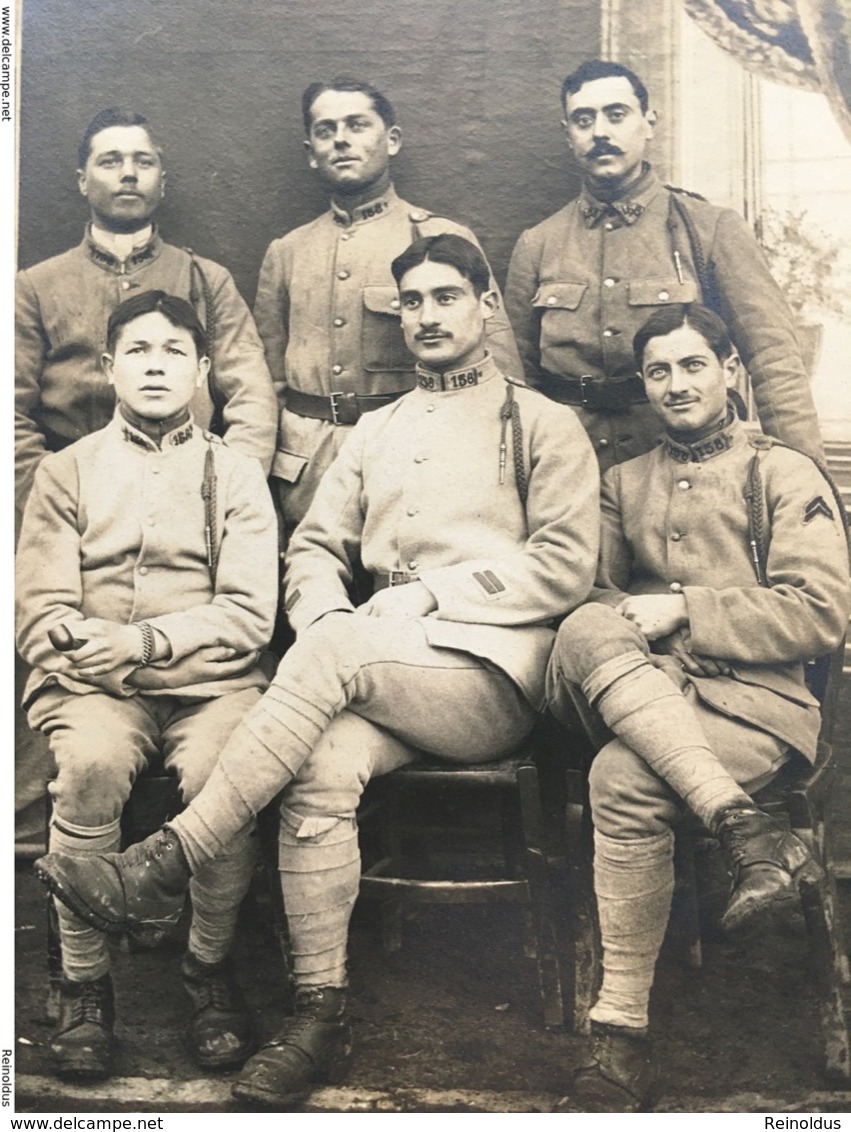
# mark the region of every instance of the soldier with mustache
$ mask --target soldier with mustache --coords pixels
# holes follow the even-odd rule
[[[699,301],[716,311],[730,327],[737,352],[748,371],[763,432],[816,456],[822,455],[818,422],[789,307],[746,223],[734,211],[714,206],[695,194],[663,184],[644,157],[657,120],[644,84],[630,69],[614,61],[587,61],[563,81],[562,94],[566,139],[585,177],[580,195],[545,221],[522,233],[513,254],[505,291],[505,302],[529,383],[559,402],[574,406],[589,433],[603,469],[651,449],[661,430],[635,369],[631,346],[633,335],[651,314],[670,305]]]

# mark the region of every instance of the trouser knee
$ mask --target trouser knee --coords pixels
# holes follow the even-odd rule
[[[601,750],[594,759],[589,776],[590,799],[594,826],[602,834],[620,840],[654,837],[668,832],[680,817],[681,803],[677,796],[666,783],[653,772],[639,756],[619,740],[614,740]]]
[[[574,611],[560,626],[550,661],[548,673],[548,690],[554,692],[558,684],[565,681],[580,686],[589,674],[605,662],[623,654],[635,650],[648,654],[647,642],[635,626],[610,607],[597,603],[588,603]]]

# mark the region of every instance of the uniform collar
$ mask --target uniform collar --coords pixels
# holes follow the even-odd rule
[[[158,424],[154,422],[145,422],[145,431],[140,427],[141,421],[126,406],[118,405],[113,418],[113,425],[121,434],[126,442],[149,451],[162,451],[169,447],[178,447],[187,442],[194,435],[194,423],[191,413],[187,410],[183,410],[176,417]],[[156,438],[151,434],[156,432]]]
[[[613,195],[614,199],[604,200],[594,194],[586,182],[578,198],[579,210],[587,227],[591,228],[597,225],[604,215],[617,215],[627,225],[634,224],[661,188],[661,183],[650,165],[646,163],[640,178],[626,190],[623,196]]]
[[[663,443],[666,454],[679,464],[705,462],[729,450],[739,441],[746,441],[746,434],[731,405],[725,422],[709,433],[697,440],[687,441],[682,436],[678,438],[669,433],[664,434]]]
[[[474,365],[439,374],[419,363],[416,367],[417,386],[428,392],[449,392],[472,388],[501,375],[491,355],[487,352],[484,358]]]
[[[153,224],[151,223],[141,230],[130,233],[121,233],[109,231],[100,227],[92,221],[89,227],[89,234],[91,239],[101,251],[106,251],[122,261],[132,254],[143,248],[151,241],[153,234]]]
[[[354,208],[351,213],[341,208],[332,200],[331,205],[331,212],[334,223],[341,227],[349,227],[367,222],[385,214],[389,210],[398,203],[399,199],[392,183],[384,194],[374,199]]]
[[[152,224],[150,228],[150,237],[141,247],[135,248],[123,259],[98,243],[93,236],[91,223],[87,225],[82,244],[83,249],[90,260],[105,269],[118,274],[122,274],[131,269],[141,266],[157,257],[161,250],[163,243],[156,226]]]

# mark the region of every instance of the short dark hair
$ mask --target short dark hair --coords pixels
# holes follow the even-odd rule
[[[645,351],[648,343],[653,338],[665,336],[686,325],[700,334],[720,362],[725,361],[735,350],[728,330],[722,319],[712,310],[698,303],[672,304],[653,313],[638,330],[633,339],[633,349],[637,366],[642,371]]]
[[[188,330],[193,338],[199,358],[208,354],[208,345],[206,332],[193,306],[184,299],[160,290],[150,290],[139,293],[122,302],[111,314],[107,326],[106,344],[108,353],[113,353],[121,330],[136,318],[155,311],[160,312],[172,325]]]
[[[328,81],[320,80],[310,84],[302,95],[302,109],[305,132],[309,135],[312,122],[311,112],[313,104],[320,95],[326,91],[353,92],[363,93],[371,100],[373,108],[383,121],[386,127],[390,128],[396,124],[395,112],[390,102],[380,90],[370,83],[347,76],[340,76]]]
[[[98,112],[85,129],[83,136],[78,149],[78,168],[84,169],[91,152],[91,143],[95,135],[108,128],[118,126],[125,127],[140,126],[144,128],[156,152],[161,156],[162,152],[160,145],[155,137],[147,120],[143,115],[117,107],[109,107]]]
[[[612,77],[624,77],[629,81],[638,100],[643,114],[647,113],[649,106],[649,98],[647,89],[639,77],[625,65],[612,61],[593,59],[584,62],[573,72],[564,79],[561,90],[561,106],[566,109],[568,95],[575,94],[584,84],[598,79]]]
[[[489,267],[480,249],[463,237],[449,233],[439,235],[417,239],[391,263],[391,271],[398,286],[406,272],[427,260],[452,266],[472,284],[475,294],[479,297],[492,286]]]

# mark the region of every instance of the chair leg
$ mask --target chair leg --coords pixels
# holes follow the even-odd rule
[[[817,883],[804,883],[801,887],[801,900],[812,950],[819,993],[819,1002],[825,1057],[825,1070],[829,1080],[846,1085],[851,1081],[851,1053],[848,1028],[842,992],[844,958],[838,936],[835,892],[832,877],[826,876]]]
[[[46,1005],[46,1016],[49,1022],[57,1022],[59,1017],[60,991],[63,975],[61,940],[58,915],[54,898],[49,894],[46,901],[47,917],[47,949],[48,987]]]
[[[573,975],[572,984],[572,1029],[575,1033],[586,1035],[590,1032],[590,1010],[594,1003],[601,980],[602,964],[602,952],[593,882],[593,828],[587,803],[582,809],[578,832],[569,854],[568,889],[571,914]]]
[[[699,900],[696,871],[694,838],[689,830],[677,830],[674,846],[674,866],[680,905],[679,910],[685,938],[687,965],[696,969],[701,967],[703,962]]]
[[[559,946],[560,933],[557,925],[548,864],[545,853],[543,819],[537,769],[531,765],[523,765],[516,771],[525,844],[524,859],[526,876],[530,895],[530,906],[536,939],[536,954],[545,1027],[549,1029],[563,1029],[565,1019]]]

